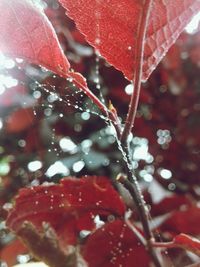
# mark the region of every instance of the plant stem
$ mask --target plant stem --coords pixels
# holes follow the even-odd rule
[[[146,246],[147,244],[146,245],[146,240],[143,236],[138,230],[132,223],[130,220],[125,218],[126,223],[128,226],[134,233],[143,245]]]
[[[141,16],[139,28],[138,26],[138,40],[136,44],[136,50],[134,78],[133,84],[134,86],[133,94],[132,94],[128,112],[124,129],[121,138],[122,142],[126,142],[127,138],[129,135],[134,124],[135,119],[139,100],[141,84],[142,72],[143,64],[144,48],[146,32],[147,27],[149,18],[150,11],[152,3],[152,0],[146,0],[143,8],[143,12]]]
[[[118,177],[118,181],[120,181],[129,192],[134,201],[134,202],[137,207],[140,218],[143,228],[144,233],[146,240],[146,248],[147,248],[156,267],[161,267],[160,263],[152,245],[152,240],[154,240],[153,234],[151,230],[150,229],[148,215],[148,210],[147,210],[145,202],[142,195],[138,184],[136,178],[133,173],[128,170],[127,173],[128,173],[128,177],[127,178],[122,176]]]
[[[164,248],[175,248],[179,247],[177,248],[182,248],[182,246],[174,243],[173,241],[169,242],[157,242],[153,241],[151,242],[153,247]]]
[[[147,244],[146,245],[147,248],[156,267],[161,267],[161,265],[156,254],[152,245],[152,240],[154,240],[152,231],[150,229],[149,223],[148,212],[146,208],[146,205],[141,192],[136,178],[132,169],[132,162],[130,156],[130,149],[128,141],[128,138],[134,124],[135,119],[138,105],[141,85],[142,73],[143,64],[144,48],[145,39],[146,31],[148,23],[150,11],[152,3],[152,0],[146,0],[144,3],[143,12],[140,21],[138,29],[138,40],[136,46],[135,70],[134,75],[134,90],[131,99],[124,129],[121,136],[122,147],[124,151],[124,154],[127,160],[127,178],[122,181],[124,185],[131,195],[137,207],[140,218],[143,228]]]

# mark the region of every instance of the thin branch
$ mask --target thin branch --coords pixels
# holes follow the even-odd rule
[[[134,233],[143,245],[146,247],[147,243],[146,245],[146,241],[145,239],[135,226],[134,226],[128,218],[125,218],[125,221],[128,226]]]
[[[148,215],[147,211],[145,207],[146,206],[144,201],[142,197],[141,198],[141,194],[140,190],[135,188],[135,184],[132,183],[134,182],[129,181],[127,177],[123,176],[118,176],[117,178],[119,182],[121,182],[131,195],[139,211],[139,215],[142,223],[146,239],[148,240],[152,240],[153,236],[149,226],[148,219]],[[132,180],[132,175],[131,178]]]
[[[143,62],[144,48],[146,31],[148,23],[150,12],[152,1],[153,0],[146,0],[144,5],[143,12],[142,17],[141,15],[140,25],[138,28],[138,39],[136,49],[135,65],[134,80],[133,82],[134,88],[130,103],[125,125],[122,135],[121,139],[123,143],[126,142],[129,135],[134,124],[135,119],[139,100],[141,84],[142,72],[143,66]]]
[[[152,3],[152,0],[146,0],[144,3],[143,11],[141,16],[139,25],[138,30],[138,41],[136,45],[136,51],[134,79],[133,84],[134,82],[134,90],[131,99],[124,129],[121,136],[122,147],[127,160],[127,179],[121,179],[124,185],[130,193],[137,207],[140,218],[143,228],[147,244],[146,246],[149,252],[156,267],[162,267],[155,252],[152,246],[151,242],[153,239],[153,234],[150,228],[149,223],[148,212],[146,208],[146,205],[141,192],[136,178],[132,169],[132,162],[130,156],[130,148],[128,142],[128,137],[132,129],[136,115],[139,99],[141,84],[144,50],[144,44],[146,32]]]
[[[156,254],[152,245],[152,243],[154,240],[153,234],[151,230],[150,229],[149,223],[148,212],[146,208],[146,205],[139,188],[135,177],[134,174],[129,171],[128,172],[128,177],[122,176],[124,175],[119,175],[117,178],[118,181],[122,183],[127,190],[128,190],[131,196],[137,207],[140,218],[143,228],[144,233],[146,240],[146,247],[148,250],[156,267],[161,267],[161,265]]]
[[[151,243],[153,247],[162,248],[174,248],[181,247],[181,245],[178,245],[173,242],[174,241],[168,242],[158,242],[152,241]]]

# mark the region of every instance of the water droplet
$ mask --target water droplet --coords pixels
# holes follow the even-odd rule
[[[95,40],[95,44],[98,45],[99,45],[101,41],[100,38],[96,38]]]

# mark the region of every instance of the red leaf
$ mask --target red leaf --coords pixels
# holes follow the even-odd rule
[[[8,0],[1,0],[0,5],[0,13],[2,14],[0,17],[0,29],[1,33],[0,38],[0,50],[4,53],[8,55],[25,59],[34,64],[41,65],[54,72],[62,76],[65,76],[69,69],[70,65],[59,44],[55,31],[47,18],[41,10],[30,0],[14,0],[16,1]]]
[[[147,253],[144,247],[140,243],[137,239],[134,234],[123,221],[117,220],[111,223],[108,223],[103,227],[99,229],[93,234],[89,237],[84,247],[82,252],[84,257],[89,264],[89,267],[98,267],[102,266],[111,267],[115,266],[132,267],[145,267],[149,266],[149,258]]]
[[[110,182],[106,177],[88,177],[80,179],[72,178],[63,179],[59,185],[50,185],[48,186],[44,185],[20,190],[19,196],[16,199],[16,203],[14,209],[10,212],[7,220],[7,224],[12,230],[17,232],[25,221],[29,221],[41,230],[42,223],[45,222],[49,223],[54,229],[59,238],[63,243],[74,244],[78,235],[81,230],[91,230],[95,228],[94,222],[94,216],[98,214],[101,215],[106,215],[113,214],[117,216],[122,216],[125,211],[125,207],[117,192],[113,188]]]
[[[39,7],[30,0],[14,0],[16,1],[8,0],[0,0],[0,13],[4,15],[0,15],[0,29],[1,33],[0,38],[0,51],[9,56],[14,57],[22,58],[33,64],[40,65],[63,77],[72,77],[75,85],[81,88],[80,89],[88,91],[87,85],[85,80],[79,73],[69,72],[70,64],[64,54],[57,38],[57,36],[49,20]]]
[[[146,1],[132,0],[124,0],[120,1],[116,0],[93,1],[89,0],[58,0],[66,9],[68,14],[76,23],[79,30],[85,35],[88,42],[97,49],[106,60],[116,68],[123,72],[128,79],[132,81],[134,74],[134,68],[137,58],[136,47],[141,45],[138,37],[140,33],[139,30],[144,7]],[[145,39],[143,74],[142,79],[145,81],[156,67],[171,46],[176,40],[193,15],[200,9],[200,2],[196,0],[171,0],[165,1],[157,0],[153,0],[148,27],[147,28],[147,35]]]
[[[160,201],[160,202],[153,205],[152,204],[151,214],[153,214],[153,216],[159,216],[175,210],[177,211],[178,210],[182,207],[180,206],[187,206],[191,205],[191,200],[184,195],[180,195],[174,194],[173,195],[166,197]]]
[[[173,242],[174,244],[179,246],[187,250],[189,250],[196,254],[200,256],[200,241],[197,239],[192,237],[185,234],[180,234],[174,238]]]
[[[162,230],[169,231],[173,233],[184,233],[188,234],[199,235],[200,233],[199,223],[200,219],[200,208],[193,206],[194,207],[189,207],[185,209],[187,210],[181,210],[174,212],[173,212],[171,217],[165,221],[161,228]]]

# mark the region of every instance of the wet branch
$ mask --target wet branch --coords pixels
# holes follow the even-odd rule
[[[153,234],[150,228],[149,223],[148,212],[146,208],[146,205],[141,192],[136,178],[132,169],[132,164],[130,156],[131,152],[128,141],[128,138],[134,124],[135,119],[139,100],[141,84],[143,63],[144,47],[146,31],[148,23],[149,16],[152,3],[152,0],[146,0],[144,4],[143,11],[138,29],[138,40],[136,50],[135,66],[134,79],[134,90],[131,99],[128,112],[124,129],[121,136],[122,147],[125,155],[127,159],[127,179],[121,179],[120,182],[122,182],[131,195],[131,196],[137,207],[140,218],[142,224],[145,237],[146,241],[146,246],[156,267],[162,267],[159,261],[155,251],[152,245],[152,240],[154,240]]]

